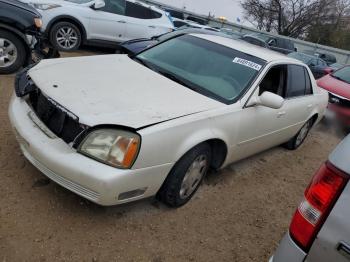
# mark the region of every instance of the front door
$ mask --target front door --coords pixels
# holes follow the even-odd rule
[[[233,160],[234,161],[238,160],[286,142],[294,136],[308,119],[309,111],[312,106],[312,97],[308,92],[312,92],[310,79],[306,80],[306,70],[303,66],[289,65],[279,65],[271,68],[264,78],[255,92],[251,99],[267,91],[281,96],[286,99],[283,105],[280,109],[274,109],[259,105],[243,108],[239,128],[238,142],[235,149],[236,153]]]
[[[126,31],[127,18],[125,15],[125,7],[126,3],[125,0],[105,0],[105,6],[97,10],[91,9],[90,14],[89,40],[103,40],[113,42],[121,42],[127,39],[125,35]]]

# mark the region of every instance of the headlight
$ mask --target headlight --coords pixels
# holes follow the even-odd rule
[[[99,130],[93,131],[87,135],[87,137],[83,140],[78,149],[78,153],[79,152],[96,160],[112,166],[114,167],[126,169],[132,166],[136,158],[139,151],[140,145],[141,140],[139,135],[134,133],[122,130],[110,129],[101,129]]]
[[[34,8],[41,10],[47,10],[57,8],[57,7],[61,7],[60,5],[56,4],[48,4],[34,3],[32,4]]]
[[[34,23],[37,28],[41,28],[43,24],[42,19],[40,18],[34,18]]]

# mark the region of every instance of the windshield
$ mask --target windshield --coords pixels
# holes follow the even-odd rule
[[[332,76],[342,81],[350,84],[350,66],[347,66],[343,68],[336,71],[332,74]]]
[[[294,58],[300,61],[306,63],[304,64],[309,64],[309,63],[312,58],[311,56],[310,58],[310,56],[295,52],[288,54],[288,57]]]
[[[185,35],[167,41],[160,44],[137,55],[135,59],[139,61],[153,70],[181,84],[202,94],[225,103],[232,103],[239,99],[240,95],[247,89],[265,64],[264,60],[258,58],[195,36]]]

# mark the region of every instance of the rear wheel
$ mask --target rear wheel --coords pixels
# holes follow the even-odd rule
[[[13,73],[23,66],[26,60],[27,56],[27,52],[24,44],[19,37],[12,33],[4,30],[0,30],[0,74],[8,74]]]
[[[68,22],[59,22],[55,24],[54,24],[51,30],[50,35],[50,40],[53,46],[59,50],[62,51],[73,51],[78,49],[81,43],[81,39],[82,39],[81,33],[78,27],[72,23]]]
[[[211,149],[209,145],[204,143],[197,146],[187,153],[176,163],[174,167],[171,171],[159,192],[158,196],[160,200],[169,206],[174,207],[178,207],[183,205],[187,203],[193,196],[199,187],[209,168],[211,159]]]
[[[313,124],[313,119],[310,119],[305,123],[295,137],[294,137],[290,140],[284,145],[287,149],[292,150],[294,150],[301,146],[301,145],[305,140]]]

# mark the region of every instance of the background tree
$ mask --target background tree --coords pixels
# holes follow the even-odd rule
[[[306,33],[315,20],[320,20],[326,16],[326,8],[332,0],[246,0],[241,3],[245,13],[245,18],[259,29],[268,31],[269,32],[274,31],[279,34],[294,37],[298,37]]]

